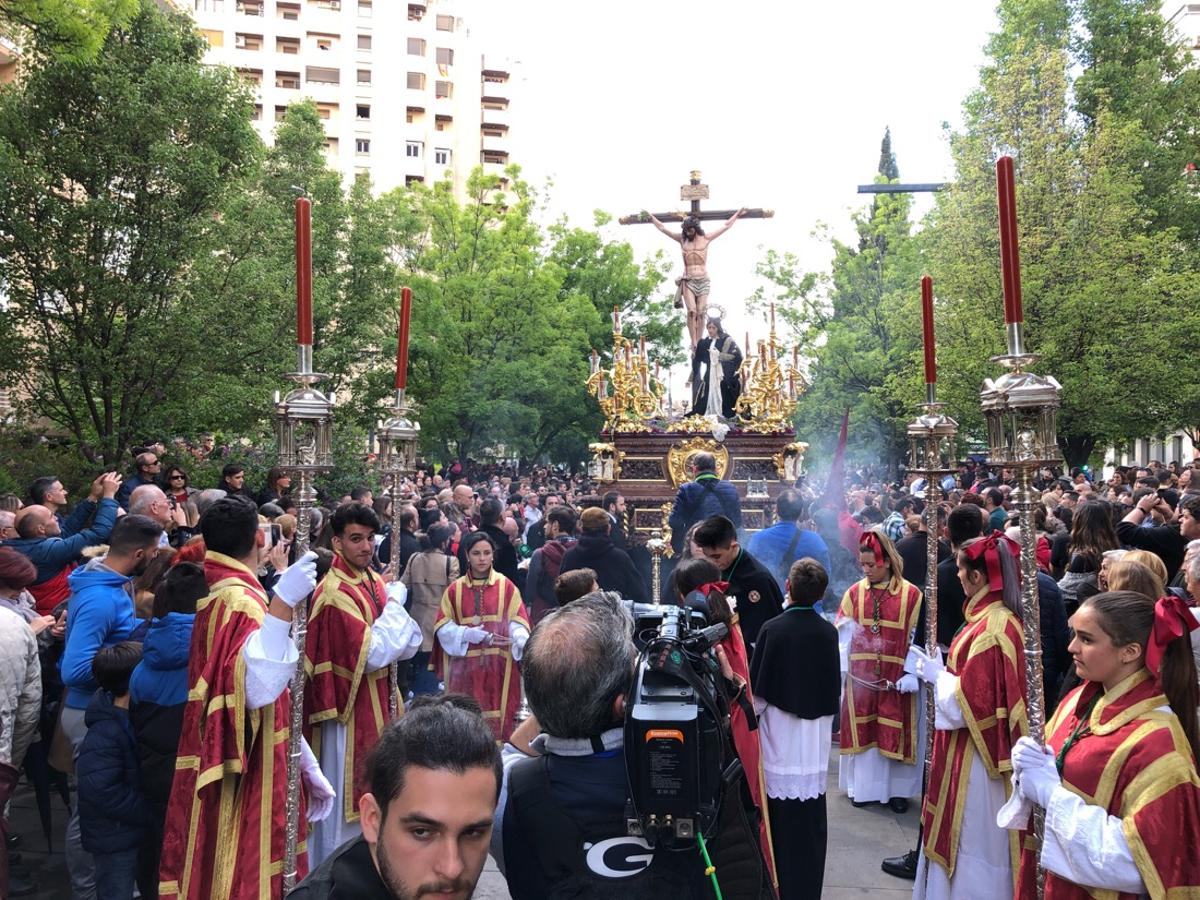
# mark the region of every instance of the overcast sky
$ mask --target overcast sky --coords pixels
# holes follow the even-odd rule
[[[903,181],[940,182],[952,175],[943,123],[959,126],[963,98],[976,86],[983,46],[997,22],[991,0],[857,0],[773,0],[669,2],[662,0],[610,0],[588,4],[558,0],[462,0],[457,4],[479,44],[513,60],[511,151],[535,185],[551,179],[550,208],[579,225],[591,225],[593,208],[619,214],[680,209],[679,188],[697,168],[711,192],[710,208],[764,207],[776,210],[774,219],[740,222],[710,250],[711,301],[727,307],[731,334],[742,335],[741,301],[757,286],[754,265],[768,247],[799,253],[806,268],[827,268],[828,248],[808,237],[819,221],[848,238],[851,211],[867,202],[854,188],[873,179],[884,128],[890,126]],[[648,225],[621,227],[613,224],[608,233],[631,241],[640,257],[662,246],[678,257],[678,248]],[[929,199],[919,198],[917,212],[928,209]]]

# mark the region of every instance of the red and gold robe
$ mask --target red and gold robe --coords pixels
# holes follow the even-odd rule
[[[875,688],[867,685],[886,681],[896,684],[904,675],[904,664],[922,605],[922,593],[916,586],[900,578],[893,578],[886,587],[871,587],[865,578],[849,588],[843,598],[838,613],[838,622],[851,619],[857,623],[850,645],[849,668],[841,707],[840,750],[841,754],[857,754],[874,747],[885,757],[907,764],[915,763],[917,737],[916,694],[902,694],[894,689]],[[874,595],[880,595],[878,628],[875,632]]]
[[[778,884],[775,866],[766,790],[765,774],[762,767],[760,738],[756,723],[750,715],[754,706],[754,697],[750,682],[749,657],[735,614],[728,636],[720,642],[730,663],[732,671],[745,682],[745,698],[749,711],[737,703],[733,704],[730,717],[730,726],[735,748],[744,770],[753,801],[760,812],[760,846],[773,883],[777,888]]]
[[[983,590],[968,600],[964,609],[965,623],[951,643],[945,669],[960,678],[956,693],[959,708],[966,722],[966,728],[935,731],[931,770],[922,811],[923,845],[926,858],[937,862],[953,877],[970,772],[970,749],[979,754],[989,777],[1003,780],[1007,792],[1010,788],[1007,774],[1012,772],[1011,749],[1018,739],[1028,733],[1026,706],[1026,676],[1022,624],[1004,605],[999,594]],[[1016,867],[1017,832],[1010,832],[1014,871]]]
[[[446,589],[434,626],[435,634],[434,663],[447,691],[468,694],[479,702],[499,741],[507,741],[515,726],[513,720],[519,706],[521,691],[519,673],[508,646],[489,647],[472,644],[465,657],[453,657],[437,642],[437,634],[448,621],[469,627],[478,626],[506,639],[509,635],[509,622],[517,621],[529,630],[530,624],[519,590],[509,579],[493,570],[485,582],[477,582],[468,574],[457,579]],[[482,590],[477,612],[476,589]]]
[[[334,720],[346,726],[345,764],[341,785],[336,786],[344,808],[334,813],[342,815],[347,823],[359,820],[358,801],[366,789],[365,761],[389,719],[389,668],[366,671],[372,626],[387,603],[383,579],[372,570],[358,572],[337,553],[332,566],[315,593],[306,633],[305,668],[309,681],[304,696],[305,735],[318,759],[321,751],[321,723]]]
[[[190,649],[188,698],[184,711],[175,773],[168,806],[160,866],[160,898],[190,900],[256,900],[281,897],[284,856],[287,754],[290,693],[286,688],[275,702],[253,711],[246,707],[244,644],[259,627],[267,613],[268,597],[253,573],[235,559],[209,551],[204,563],[210,594],[198,603]],[[305,875],[307,854],[302,831],[298,848],[298,877]],[[301,791],[300,823],[305,822],[304,797]]]
[[[1063,761],[1063,787],[1123,820],[1123,832],[1150,897],[1200,897],[1200,858],[1183,843],[1200,834],[1200,783],[1190,746],[1175,714],[1164,709],[1169,703],[1148,670],[1144,667],[1098,699],[1088,718],[1088,730],[1072,744]],[[1088,704],[1103,687],[1087,681],[1065,698],[1047,726],[1047,744],[1059,751],[1078,726]],[[1045,879],[1045,900],[1074,900],[1098,896],[1136,900],[1133,894],[1084,888],[1047,871]],[[1017,897],[1036,897],[1036,849],[1027,842],[1022,851]]]

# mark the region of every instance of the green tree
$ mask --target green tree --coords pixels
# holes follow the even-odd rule
[[[917,308],[920,258],[910,222],[911,194],[877,194],[871,205],[855,214],[853,220],[858,240],[852,245],[833,239],[834,259],[829,277],[799,271],[795,256],[769,252],[758,268],[770,287],[759,290],[751,304],[755,309],[772,300],[810,364],[810,387],[801,400],[797,429],[806,441],[831,446],[836,437],[844,409],[852,409],[851,446],[863,455],[893,465],[902,461],[905,450],[905,427],[918,394],[917,373],[911,365],[919,343],[919,313],[915,330],[910,319]],[[900,176],[889,133],[884,133],[876,182],[896,181]]]
[[[28,48],[38,53],[50,55],[62,60],[85,61],[95,58],[112,28],[126,25],[138,11],[140,0],[0,0],[0,32],[23,39]]]
[[[1035,369],[1055,375],[1063,384],[1063,405],[1059,420],[1060,442],[1068,464],[1080,464],[1105,443],[1177,424],[1181,413],[1176,390],[1177,373],[1187,365],[1182,344],[1166,346],[1161,336],[1177,319],[1199,328],[1194,260],[1172,228],[1157,229],[1144,203],[1141,180],[1128,166],[1129,154],[1145,137],[1138,123],[1100,108],[1090,123],[1080,123],[1070,108],[1069,56],[1062,40],[1041,40],[1042,30],[1019,31],[1027,22],[1015,14],[1001,19],[1016,25],[991,45],[1004,49],[982,73],[980,89],[967,100],[965,130],[950,139],[957,178],[941,196],[922,236],[939,291],[939,358],[945,378],[944,398],[967,432],[979,435],[978,389],[983,378],[1000,372],[988,357],[1003,351],[994,161],[1001,152],[1011,153],[1016,161],[1021,263],[1029,344],[1043,357]]]
[[[532,459],[549,452],[582,455],[584,438],[596,425],[596,407],[584,394],[590,334],[597,328],[598,314],[590,299],[577,291],[563,293],[566,271],[546,254],[543,235],[532,218],[537,197],[512,166],[508,188],[502,191],[501,179],[476,170],[468,180],[466,202],[457,202],[451,182],[411,186],[384,199],[397,209],[393,235],[399,242],[392,252],[414,294],[410,351],[410,392],[420,406],[423,451],[431,458],[478,458],[495,455]],[[360,382],[365,409],[380,410],[390,391],[395,347],[395,315],[383,322],[375,364],[366,369]]]
[[[91,62],[67,62],[51,58],[34,65],[19,85],[0,93],[0,275],[10,299],[0,321],[4,346],[3,374],[26,412],[68,430],[86,456],[112,464],[139,432],[162,422],[153,415],[167,396],[204,381],[214,335],[208,330],[215,319],[237,320],[236,308],[215,309],[192,279],[196,262],[221,251],[216,220],[233,186],[251,168],[260,145],[250,124],[251,96],[231,71],[200,65],[205,45],[184,15],[162,13],[151,0],[145,0],[127,26],[113,30]]]

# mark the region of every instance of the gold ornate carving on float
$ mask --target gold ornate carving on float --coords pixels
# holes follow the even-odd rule
[[[779,479],[788,482],[793,482],[802,474],[804,458],[809,445],[804,442],[792,442],[783,447],[779,452],[773,455],[772,459],[775,464]]]
[[[619,310],[614,306],[612,365],[610,369],[601,369],[598,354],[593,350],[591,358],[591,372],[586,383],[587,389],[596,399],[605,417],[605,430],[610,432],[643,433],[653,430],[645,421],[663,415],[663,400],[665,388],[656,371],[651,375],[644,335],[635,351],[631,341],[622,336]]]
[[[687,467],[692,456],[700,452],[708,452],[713,454],[716,460],[716,473],[719,478],[724,478],[729,469],[730,459],[728,449],[711,438],[696,437],[676,444],[668,450],[667,465],[669,478],[675,487],[690,479]]]

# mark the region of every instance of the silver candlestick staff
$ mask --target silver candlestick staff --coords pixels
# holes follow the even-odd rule
[[[300,385],[277,405],[275,419],[280,468],[293,473],[299,484],[297,499],[298,518],[296,536],[297,554],[302,555],[308,550],[311,514],[316,504],[314,477],[332,468],[331,440],[333,413],[333,401],[314,386],[326,376],[311,372],[311,345],[300,345],[299,350],[299,371],[288,376]],[[296,857],[299,838],[300,744],[303,730],[304,654],[309,599],[297,603],[293,613],[293,633],[300,659],[290,685],[291,714],[289,731],[284,886],[285,892],[295,885],[297,871]]]
[[[1033,514],[1035,505],[1033,479],[1039,468],[1062,462],[1056,435],[1057,412],[1061,404],[1061,386],[1054,378],[1025,371],[1038,357],[1026,352],[1020,288],[1020,272],[1017,242],[1012,158],[1002,156],[997,163],[1003,284],[1004,288],[1007,353],[992,359],[1010,370],[995,380],[986,379],[980,395],[981,406],[987,423],[990,465],[1015,469],[1019,485],[1014,495],[1020,526],[1021,602],[1027,689],[1026,705],[1029,734],[1038,744],[1044,746],[1045,706],[1036,549],[1037,535]],[[1045,811],[1035,806],[1034,817],[1035,840],[1040,851]],[[1039,867],[1037,881],[1039,898],[1044,895],[1044,871]]]
[[[412,409],[407,402],[405,388],[398,388],[395,394],[395,404],[391,411],[391,416],[378,430],[379,452],[375,463],[388,479],[391,500],[392,518],[390,542],[389,567],[393,578],[399,578],[400,562],[400,536],[399,493],[402,478],[415,472],[420,425],[411,419]],[[392,663],[389,667],[389,719],[395,719],[399,712],[398,663]]]

